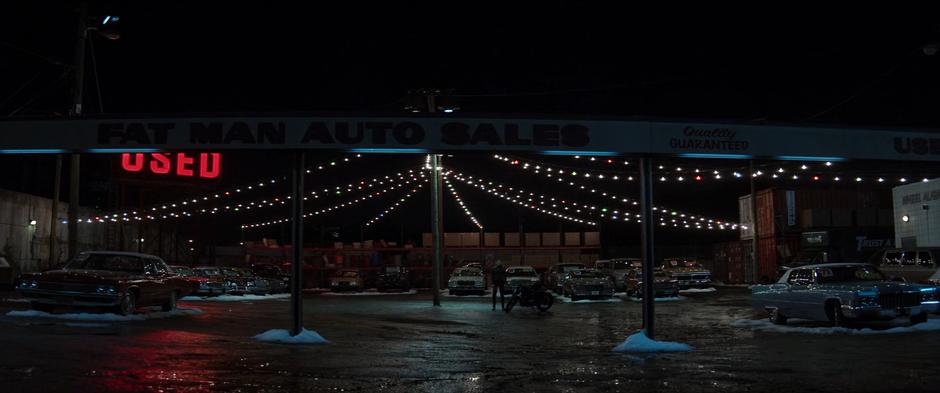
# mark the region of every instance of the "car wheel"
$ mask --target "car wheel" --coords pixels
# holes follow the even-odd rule
[[[827,313],[830,319],[831,325],[835,327],[845,327],[846,321],[841,309],[841,303],[838,301],[831,301],[827,303]]]
[[[518,301],[518,297],[517,295],[513,295],[505,306],[504,309],[505,312],[508,313],[512,310]]]
[[[133,314],[136,310],[136,296],[132,291],[128,291],[121,297],[117,312],[121,315],[128,315]]]
[[[787,321],[787,317],[780,313],[778,308],[768,309],[769,321],[774,324],[779,325],[785,325]]]
[[[547,293],[548,292],[544,292],[539,295],[540,300],[536,306],[540,312],[544,312],[550,309],[553,304],[554,297]]]
[[[571,294],[570,299],[573,302],[580,300],[582,300],[579,297],[573,294]]]
[[[54,305],[37,302],[32,302],[30,307],[34,310],[42,312],[50,313],[54,310],[55,306]]]
[[[177,298],[177,294],[175,291],[171,293],[169,298],[166,303],[163,304],[161,308],[164,312],[171,311],[175,309],[176,309]]]
[[[928,314],[925,312],[915,315],[911,315],[910,320],[912,325],[926,322],[928,318]]]

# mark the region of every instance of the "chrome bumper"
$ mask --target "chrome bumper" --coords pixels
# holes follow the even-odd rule
[[[120,302],[120,294],[115,294],[111,295],[107,294],[88,293],[69,291],[57,291],[34,289],[17,289],[16,292],[23,298],[37,303],[70,306],[98,307],[117,306]]]
[[[924,313],[937,313],[940,309],[940,304],[936,303],[928,303],[917,306],[903,307],[888,309],[884,309],[878,306],[859,306],[855,307],[846,305],[842,306],[843,315],[849,318],[858,319],[889,320],[905,316],[918,315]]]

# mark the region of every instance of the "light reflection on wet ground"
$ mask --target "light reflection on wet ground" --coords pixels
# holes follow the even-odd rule
[[[189,392],[242,391],[490,392],[495,391],[545,392],[668,391],[756,391],[803,390],[834,391],[934,391],[940,384],[940,363],[934,360],[940,351],[940,334],[932,332],[876,336],[831,336],[759,333],[730,326],[731,322],[756,315],[747,306],[747,292],[739,289],[723,289],[717,293],[688,295],[684,301],[657,304],[658,339],[688,343],[697,349],[690,354],[624,355],[609,351],[640,327],[641,312],[639,303],[557,304],[543,315],[529,309],[515,309],[511,314],[491,310],[487,299],[445,299],[443,308],[431,308],[428,295],[378,297],[327,297],[308,295],[305,301],[305,324],[334,343],[326,346],[290,346],[252,341],[249,337],[269,329],[289,327],[289,302],[204,303],[180,305],[201,308],[205,314],[154,320],[111,323],[93,328],[66,325],[69,321],[0,317],[0,378],[15,391],[146,391]],[[23,305],[2,304],[0,313]]]

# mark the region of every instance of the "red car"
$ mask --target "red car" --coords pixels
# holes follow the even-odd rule
[[[224,280],[219,279],[206,276],[200,276],[190,267],[175,265],[171,265],[170,268],[191,286],[190,294],[198,296],[217,296],[225,293],[224,286]]]
[[[164,311],[175,309],[177,299],[190,293],[191,288],[189,283],[171,270],[161,258],[152,255],[124,252],[84,252],[79,254],[60,269],[39,273],[25,274],[20,277],[16,290],[24,298],[30,300],[33,308],[42,311],[50,311],[57,306],[107,307],[122,315],[133,314],[137,308],[143,306],[161,306]]]

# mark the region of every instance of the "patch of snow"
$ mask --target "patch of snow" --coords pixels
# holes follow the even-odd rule
[[[485,290],[483,295],[471,294],[463,294],[459,295],[455,294],[451,294],[449,290],[445,290],[441,291],[441,296],[452,298],[483,298],[492,297],[492,290]],[[507,293],[505,296],[506,298],[511,297],[511,294]]]
[[[6,298],[1,300],[3,301],[1,302],[14,303],[28,303],[31,301],[27,299],[17,298]]]
[[[678,291],[681,293],[707,293],[716,292],[717,290],[716,288],[712,287],[708,288],[691,288]]]
[[[291,336],[288,330],[284,329],[273,329],[252,337],[256,340],[266,342],[273,342],[289,344],[308,345],[317,345],[331,343],[316,332],[311,330],[303,329],[301,333],[296,336]]]
[[[570,298],[555,294],[554,296],[557,301],[562,303],[571,304],[601,303],[617,303],[622,301],[622,299],[617,297],[613,297],[605,299],[585,299],[574,301]]]
[[[186,296],[180,299],[182,301],[205,301],[228,302],[249,301],[283,299],[288,299],[292,296],[288,294],[255,295],[247,294],[242,296],[230,295],[223,295],[212,297]]]
[[[165,312],[149,312],[124,316],[111,313],[73,313],[57,314],[34,310],[16,311],[10,311],[6,315],[10,317],[21,317],[48,318],[82,321],[96,321],[117,322],[138,321],[165,318],[179,316],[187,316],[203,314],[203,311],[199,309],[177,308],[176,310]]]
[[[858,334],[862,335],[881,334],[898,334],[933,331],[940,331],[940,319],[930,319],[925,322],[910,326],[896,326],[884,329],[873,329],[868,327],[859,329],[843,327],[809,326],[802,326],[791,323],[787,325],[776,325],[766,319],[756,320],[745,319],[741,320],[732,321],[729,326],[740,328],[748,328],[755,332],[770,333],[794,333],[823,335],[846,334]]]
[[[614,352],[629,353],[653,353],[676,352],[689,352],[694,349],[687,344],[674,342],[665,342],[653,340],[647,337],[642,330],[630,336],[622,343],[613,349]]]
[[[402,295],[414,295],[418,293],[417,289],[412,289],[406,292],[379,292],[376,290],[372,289],[362,292],[327,292],[321,293],[321,296],[379,296]]]
[[[306,288],[301,290],[303,291],[301,292],[310,293],[317,293],[328,292],[331,290],[328,288]]]
[[[680,301],[686,299],[685,297],[681,296],[677,296],[675,297],[657,297],[655,298],[655,302],[665,302]],[[625,296],[624,298],[628,299],[635,302],[642,302],[643,300],[642,298],[638,298],[634,296]]]
[[[96,323],[72,322],[68,322],[63,324],[66,326],[71,327],[95,328],[102,328],[109,327],[112,325],[105,323]]]

